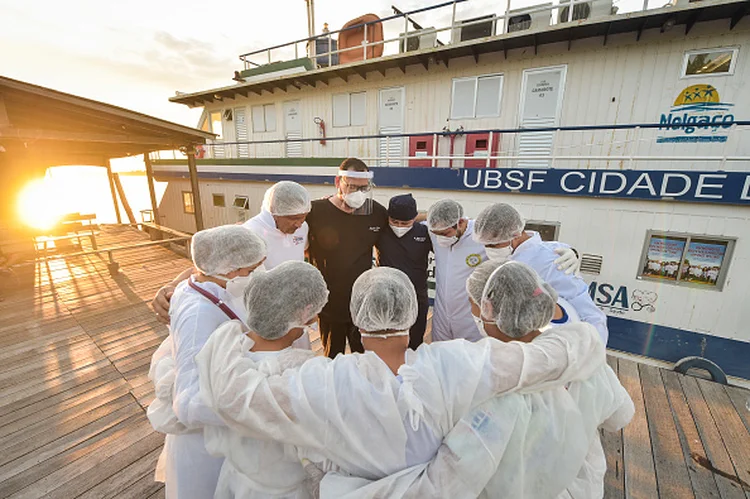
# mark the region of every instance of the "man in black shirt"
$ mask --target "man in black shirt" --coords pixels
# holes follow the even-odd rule
[[[428,300],[427,281],[428,259],[432,246],[427,227],[420,223],[414,223],[418,213],[416,202],[410,193],[393,197],[389,200],[388,219],[389,227],[384,230],[377,243],[377,266],[386,266],[396,268],[404,272],[410,279],[416,290],[418,302],[418,313],[417,320],[410,330],[409,348],[416,349],[423,341],[426,327],[427,315],[429,305]]]
[[[322,273],[330,292],[328,302],[319,316],[320,332],[326,355],[332,358],[345,351],[347,337],[352,351],[364,352],[359,332],[352,322],[349,306],[353,283],[361,274],[372,267],[373,248],[379,237],[388,227],[388,217],[386,209],[371,198],[372,174],[364,162],[355,158],[347,158],[340,166],[335,182],[337,190],[336,195],[323,199],[313,201],[311,210],[306,219],[309,226],[309,259]]]

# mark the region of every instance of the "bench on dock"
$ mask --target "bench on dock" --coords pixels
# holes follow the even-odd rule
[[[79,248],[82,248],[81,238],[89,238],[93,250],[97,249],[96,235],[95,232],[99,227],[93,222],[96,220],[96,214],[89,214],[71,213],[63,217],[58,224],[49,234],[39,235],[34,238],[35,246],[35,250],[46,255],[50,249],[48,244],[52,243],[59,248],[59,243],[76,241]]]

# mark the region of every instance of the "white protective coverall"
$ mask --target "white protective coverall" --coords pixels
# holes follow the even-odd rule
[[[567,274],[563,271],[559,270],[554,262],[559,256],[554,250],[554,246],[543,242],[537,232],[527,231],[532,237],[516,247],[509,259],[527,264],[537,272],[542,280],[554,288],[558,295],[569,302],[576,310],[582,321],[589,323],[596,327],[606,346],[608,335],[606,315],[595,305],[589,294],[587,284],[579,277]]]
[[[225,457],[215,494],[215,499],[307,499],[311,497],[303,482],[306,478],[306,474],[301,464],[296,447],[269,440],[260,440],[239,435],[225,426],[208,426],[203,429],[206,447],[212,455],[220,455]],[[282,373],[282,368],[278,358],[281,352],[250,352],[254,342],[242,333],[241,324],[232,321],[221,328],[233,328],[240,339],[240,347],[247,358],[256,363],[259,371],[267,375],[278,375]],[[315,356],[310,350],[286,349],[284,358],[287,365],[297,367]]]
[[[632,401],[609,366],[603,365],[587,380],[570,383],[568,390],[559,387],[543,391],[523,390],[513,394],[496,397],[471,410],[446,437],[436,457],[429,463],[421,464],[377,481],[371,481],[334,472],[325,475],[320,490],[335,489],[341,499],[371,499],[385,497],[418,498],[422,497],[540,499],[603,498],[606,461],[597,430],[616,431],[624,427],[635,413]]]
[[[263,208],[260,213],[247,221],[243,225],[259,236],[266,242],[267,250],[267,255],[264,265],[266,269],[270,270],[286,261],[304,261],[304,253],[308,243],[309,226],[306,221],[292,234],[286,234],[277,229],[272,213]]]
[[[423,463],[435,455],[442,439],[472,407],[498,394],[509,393],[531,386],[560,386],[576,379],[584,379],[604,363],[604,348],[593,328],[556,328],[533,343],[502,343],[490,337],[474,344],[461,340],[421,346],[416,352],[407,350],[405,363],[399,370],[400,381],[374,352],[339,356],[335,359],[316,357],[297,369],[287,369],[283,353],[278,356],[283,374],[268,377],[256,370],[256,363],[242,354],[242,338],[228,327],[222,327],[214,333],[196,359],[200,372],[201,393],[231,430],[246,436],[269,439],[299,447],[304,456],[317,463],[323,462],[325,471],[337,469],[345,474],[377,480],[409,467],[409,456],[417,456]],[[320,490],[328,497],[339,497],[337,490]],[[432,433],[436,438],[421,438]]]
[[[167,434],[164,447],[157,466],[156,480],[165,481],[167,498],[187,499],[213,497],[223,459],[209,455],[204,445],[203,426],[224,424],[200,398],[198,380],[198,372],[194,359],[213,331],[223,323],[230,320],[225,313],[209,300],[193,289],[184,281],[178,285],[170,303],[170,335],[157,350],[152,358],[150,376],[156,387],[156,398],[148,408],[148,418],[156,430]],[[191,275],[190,280],[226,303],[238,315],[243,313],[236,304],[236,300],[223,288],[211,282],[196,282]]]
[[[459,240],[452,247],[443,247],[438,244],[436,235],[430,232],[435,260],[435,269],[436,289],[432,320],[432,342],[462,338],[472,341],[479,341],[482,337],[476,328],[469,304],[466,288],[466,281],[476,266],[488,259],[483,245],[474,241],[473,232],[474,220],[468,220],[467,228]]]

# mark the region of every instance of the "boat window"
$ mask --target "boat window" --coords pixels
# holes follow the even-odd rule
[[[640,262],[638,278],[661,281],[679,285],[722,290],[735,241],[733,238],[648,231]]]
[[[218,194],[214,193],[213,195],[212,193],[213,205],[215,207],[225,207],[225,198],[224,194]]]
[[[246,196],[235,196],[233,203],[233,206],[244,210],[248,210],[249,208],[249,198]]]
[[[545,241],[556,241],[559,233],[560,224],[559,222],[537,221],[527,221],[525,225],[524,230],[534,231],[539,233],[542,240]]]
[[[252,106],[251,110],[253,131],[254,133],[263,132],[272,132],[276,131],[276,110],[274,104],[262,105]]]
[[[366,125],[366,113],[367,109],[366,102],[366,92],[356,92],[354,93],[343,93],[333,95],[332,105],[333,123],[333,127],[360,126]]]
[[[689,51],[685,53],[682,70],[682,77],[689,77],[729,75],[733,74],[739,48],[734,47],[729,48],[707,49]]]
[[[185,214],[195,214],[194,199],[192,191],[182,191],[183,209]]]
[[[221,139],[223,135],[222,118],[222,112],[220,111],[210,112],[211,132],[217,135],[217,139]]]
[[[451,119],[492,117],[499,117],[500,109],[503,79],[503,75],[482,75],[477,77],[459,78],[453,79],[451,109]]]

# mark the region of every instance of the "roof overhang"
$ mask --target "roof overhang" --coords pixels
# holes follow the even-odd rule
[[[273,77],[199,92],[182,94],[172,97],[170,101],[196,107],[223,100],[280,90],[286,92],[289,87],[314,87],[320,82],[327,85],[332,79],[339,78],[346,80],[355,74],[366,79],[368,72],[380,72],[384,77],[387,70],[397,68],[404,72],[409,65],[421,65],[428,69],[430,64],[442,63],[448,66],[451,59],[470,56],[477,60],[481,54],[503,52],[507,55],[509,50],[562,42],[570,44],[575,40],[603,36],[605,45],[609,36],[634,32],[638,41],[644,31],[657,28],[664,30],[666,26],[683,26],[687,35],[697,22],[705,22],[726,19],[730,20],[729,29],[733,29],[742,18],[750,12],[750,3],[746,0],[705,0],[682,6],[672,6],[644,11],[559,24],[538,30],[517,32],[489,37],[417,51],[403,53],[371,60],[324,68],[297,74]]]
[[[12,155],[39,166],[49,166],[71,164],[103,164],[107,159],[142,154],[157,150],[174,149],[203,143],[215,137],[213,134],[174,123],[123,108],[0,76],[0,150],[2,155]]]

